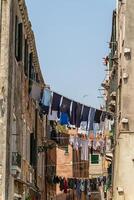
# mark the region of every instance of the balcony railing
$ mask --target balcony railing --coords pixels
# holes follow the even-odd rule
[[[12,152],[12,164],[13,166],[17,166],[17,167],[21,168],[21,155],[17,152]]]

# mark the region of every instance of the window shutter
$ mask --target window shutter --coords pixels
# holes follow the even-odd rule
[[[18,58],[18,17],[16,15],[15,22],[15,56],[17,60]]]
[[[32,63],[33,59],[33,55],[31,52],[29,55],[29,95],[32,89],[32,82],[33,84],[32,79],[33,81],[32,73],[33,69],[32,71],[33,67],[33,61]]]
[[[28,48],[27,39],[25,39],[25,43],[24,54],[24,71],[26,76],[28,76],[28,59],[29,61],[28,56],[29,58],[28,52]]]
[[[21,61],[22,61],[22,56],[23,42],[23,27],[22,23],[19,23],[18,28],[18,59],[16,60]]]
[[[91,164],[99,164],[99,155],[91,155]]]

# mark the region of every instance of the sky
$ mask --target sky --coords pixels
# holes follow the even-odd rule
[[[26,0],[29,15],[35,36],[38,54],[43,76],[46,84],[49,84],[52,90],[61,94],[69,98],[93,107],[99,108],[102,103],[102,99],[97,96],[101,96],[98,90],[101,86],[101,84],[105,77],[105,66],[103,66],[103,59],[109,52],[108,43],[110,40],[112,24],[112,13],[115,8],[115,0]]]

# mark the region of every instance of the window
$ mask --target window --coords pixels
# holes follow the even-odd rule
[[[17,60],[18,58],[18,17],[16,15],[15,22],[15,56]]]
[[[23,42],[23,24],[18,22],[18,18],[16,15],[15,24],[15,56],[17,61],[22,61],[22,56]]]
[[[18,58],[17,59],[18,61],[22,61],[22,54],[23,50],[22,52],[23,46],[23,27],[22,23],[19,23],[18,26]]]
[[[91,164],[99,164],[99,155],[91,155]]]
[[[28,76],[29,71],[28,67],[29,69],[29,59],[28,48],[28,44],[27,39],[25,39],[25,43],[24,54],[24,71],[26,76]]]
[[[35,142],[35,138],[34,133],[31,133],[30,136],[30,162],[31,166],[33,166],[34,168],[35,164],[36,156],[35,158],[36,154]]]
[[[31,52],[29,55],[29,95],[32,89],[32,85],[34,78],[34,76],[33,71],[34,73],[33,65],[32,60],[33,62],[33,55]]]

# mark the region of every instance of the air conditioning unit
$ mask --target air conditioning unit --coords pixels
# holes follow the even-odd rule
[[[118,194],[119,192],[120,194],[124,193],[124,189],[121,187],[117,187]]]
[[[131,49],[129,48],[124,48],[124,55],[127,55],[131,53]]]
[[[123,75],[123,79],[127,79],[129,75],[127,74],[129,73],[124,72]]]
[[[122,118],[121,122],[124,124],[127,124],[128,123],[128,119],[126,118]]]

